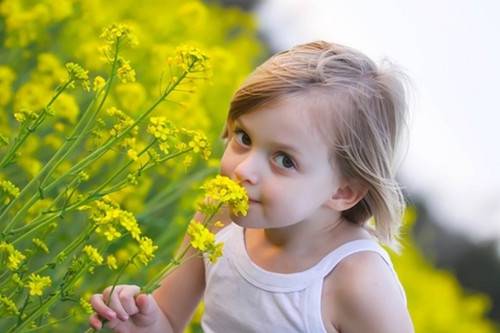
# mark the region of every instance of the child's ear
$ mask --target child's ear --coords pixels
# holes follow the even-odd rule
[[[352,181],[347,182],[343,182],[336,190],[332,195],[326,204],[329,207],[338,211],[343,211],[351,208],[364,198],[368,191],[368,189],[359,182],[350,180]]]

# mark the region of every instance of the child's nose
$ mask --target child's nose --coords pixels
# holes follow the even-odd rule
[[[256,184],[259,180],[259,176],[258,169],[259,171],[258,161],[258,157],[254,154],[249,154],[239,162],[234,170],[235,177],[242,183]]]

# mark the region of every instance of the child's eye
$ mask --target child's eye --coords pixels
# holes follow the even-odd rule
[[[287,155],[288,154],[283,153],[279,153],[275,158],[276,163],[281,167],[287,169],[296,168],[295,164],[292,158]]]
[[[251,140],[249,136],[242,130],[240,129],[236,129],[234,132],[235,137],[239,144],[240,143],[242,145],[247,146],[251,145]]]

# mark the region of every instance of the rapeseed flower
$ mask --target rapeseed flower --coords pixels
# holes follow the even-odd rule
[[[49,253],[49,251],[48,247],[45,242],[38,238],[33,238],[32,241],[35,246],[42,251],[46,253]]]
[[[84,90],[89,91],[90,91],[90,84],[88,76],[88,71],[83,69],[81,66],[75,63],[70,62],[65,64],[66,69],[71,80],[80,84]],[[70,84],[69,86],[73,88],[75,84]]]
[[[205,200],[198,205],[201,212],[212,214],[219,204],[225,204],[229,206],[233,214],[246,216],[248,209],[248,197],[245,189],[241,186],[229,178],[224,176],[217,175],[216,177],[206,182],[202,187],[205,192]]]
[[[143,236],[138,240],[139,244],[140,251],[138,255],[138,259],[145,265],[147,265],[154,257],[154,253],[158,248],[158,246],[154,245],[152,240],[150,238]]]
[[[2,252],[7,254],[7,263],[6,265],[9,270],[14,271],[18,269],[23,261],[26,259],[26,256],[16,249],[15,248],[12,244],[3,241],[1,242],[0,243],[0,253],[3,253]]]
[[[195,220],[191,220],[187,232],[190,238],[190,245],[202,253],[206,254],[211,262],[215,262],[222,254],[223,243],[220,242],[216,243],[215,235],[206,227],[201,223]]]
[[[100,76],[96,76],[94,79],[93,84],[93,88],[91,89],[95,92],[97,92],[101,90],[104,86],[106,82],[105,79]]]
[[[110,269],[115,270],[118,268],[117,264],[117,260],[115,256],[113,255],[108,255],[106,261],[107,265]]]
[[[8,313],[12,315],[19,315],[20,313],[14,301],[13,301],[8,297],[1,295],[0,296],[0,304],[6,311]]]
[[[29,277],[28,280],[29,280],[27,286],[26,286],[29,290],[29,294],[32,296],[36,296],[36,295],[40,296],[43,294],[43,290],[51,285],[52,282],[50,277],[48,276],[41,276],[37,274],[32,273]]]
[[[5,197],[3,200],[3,204],[8,204],[11,200],[12,199],[18,197],[20,192],[19,188],[16,186],[11,182],[7,180],[0,180],[0,201],[2,197],[1,195],[3,191]]]
[[[100,38],[105,40],[109,45],[113,45],[119,40],[125,41],[126,45],[131,46],[129,47],[134,47],[138,45],[138,41],[136,36],[134,35],[132,30],[130,26],[124,24],[120,24],[114,23],[104,28],[102,34],[101,32]]]
[[[97,249],[91,245],[86,245],[83,249],[83,250],[90,260],[94,263],[98,265],[100,265],[102,264],[104,259]]]

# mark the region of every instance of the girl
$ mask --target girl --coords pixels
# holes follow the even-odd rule
[[[205,305],[202,327],[205,332],[273,332],[399,333],[414,332],[407,309],[405,295],[387,254],[377,243],[398,249],[398,230],[405,205],[401,190],[395,180],[397,149],[406,125],[407,110],[402,76],[392,69],[380,70],[369,58],[350,48],[321,41],[301,45],[275,55],[255,70],[235,94],[232,100],[223,137],[227,140],[220,173],[241,183],[248,192],[250,207],[247,215],[222,217],[225,227],[217,233],[217,241],[224,241],[224,254],[214,265],[206,259],[193,259],[186,262],[165,279],[153,295],[139,294],[139,286],[119,285],[112,295],[109,307],[105,305],[111,288],[93,296],[91,302],[96,312],[89,320],[92,327],[101,328],[100,317],[108,319],[107,326],[118,332],[182,332],[203,295]]]

